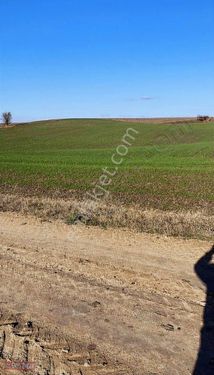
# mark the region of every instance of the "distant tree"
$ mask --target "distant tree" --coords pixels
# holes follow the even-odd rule
[[[2,119],[5,126],[9,126],[12,122],[12,116],[11,112],[4,112],[2,115]]]

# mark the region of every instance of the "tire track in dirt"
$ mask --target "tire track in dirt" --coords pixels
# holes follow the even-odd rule
[[[136,234],[130,232],[102,230],[93,228],[76,227],[72,228],[60,223],[44,223],[29,217],[7,215],[5,220],[0,214],[0,308],[2,315],[0,322],[0,368],[5,364],[5,360],[30,358],[37,366],[35,374],[42,375],[89,375],[100,374],[147,375],[151,374],[166,375],[179,374],[190,375],[197,354],[201,317],[203,308],[204,292],[193,272],[193,264],[201,254],[210,248],[210,244],[194,240],[188,241]]]
[[[110,374],[115,375],[119,375],[131,374],[131,371],[127,369],[122,369],[122,366],[108,363],[105,356],[98,352],[95,344],[89,344],[87,347],[83,344],[74,340],[72,341],[64,336],[63,337],[49,330],[41,328],[32,321],[24,321],[19,317],[13,316],[7,313],[1,313],[0,322],[0,360],[3,373],[9,372],[9,367],[15,364],[21,370],[17,372],[22,373],[21,367],[28,363],[29,369],[26,373],[40,375],[70,375],[74,374],[85,375],[105,375]]]

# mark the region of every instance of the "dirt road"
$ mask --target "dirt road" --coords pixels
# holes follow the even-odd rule
[[[31,368],[28,373],[43,375],[130,375],[191,375],[197,356],[205,297],[204,287],[194,272],[194,263],[207,251],[211,248],[212,243],[193,240],[184,240],[133,233],[125,231],[90,228],[81,225],[71,226],[58,222],[50,223],[31,217],[25,217],[1,212],[0,218],[0,373],[5,375],[10,364],[6,360],[30,362]],[[14,374],[22,373],[17,370]]]

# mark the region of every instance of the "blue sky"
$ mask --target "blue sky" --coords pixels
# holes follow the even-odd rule
[[[84,117],[138,117],[183,116],[202,114],[214,115],[214,0],[209,0],[0,0],[1,21],[0,26],[0,111],[12,111],[15,121],[21,121],[48,118]]]

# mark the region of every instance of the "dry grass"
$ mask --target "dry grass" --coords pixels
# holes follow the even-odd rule
[[[13,128],[17,125],[16,124],[10,125],[1,125],[0,123],[0,129],[8,129]]]
[[[170,118],[119,118],[114,120],[126,122],[141,123],[166,124],[174,124],[195,123],[197,122],[197,118],[195,117],[174,117]]]
[[[71,224],[81,222],[91,225],[99,225],[103,227],[118,227],[129,228],[133,230],[142,232],[164,234],[170,236],[179,236],[189,238],[212,239],[214,231],[214,216],[209,216],[204,212],[174,212],[155,210],[144,210],[137,205],[131,207],[115,205],[109,201],[107,202],[103,201],[98,203],[83,200],[71,199],[70,200],[33,197],[23,197],[19,195],[0,194],[0,211],[5,211],[18,212],[24,214],[30,214],[46,220],[61,219]]]

